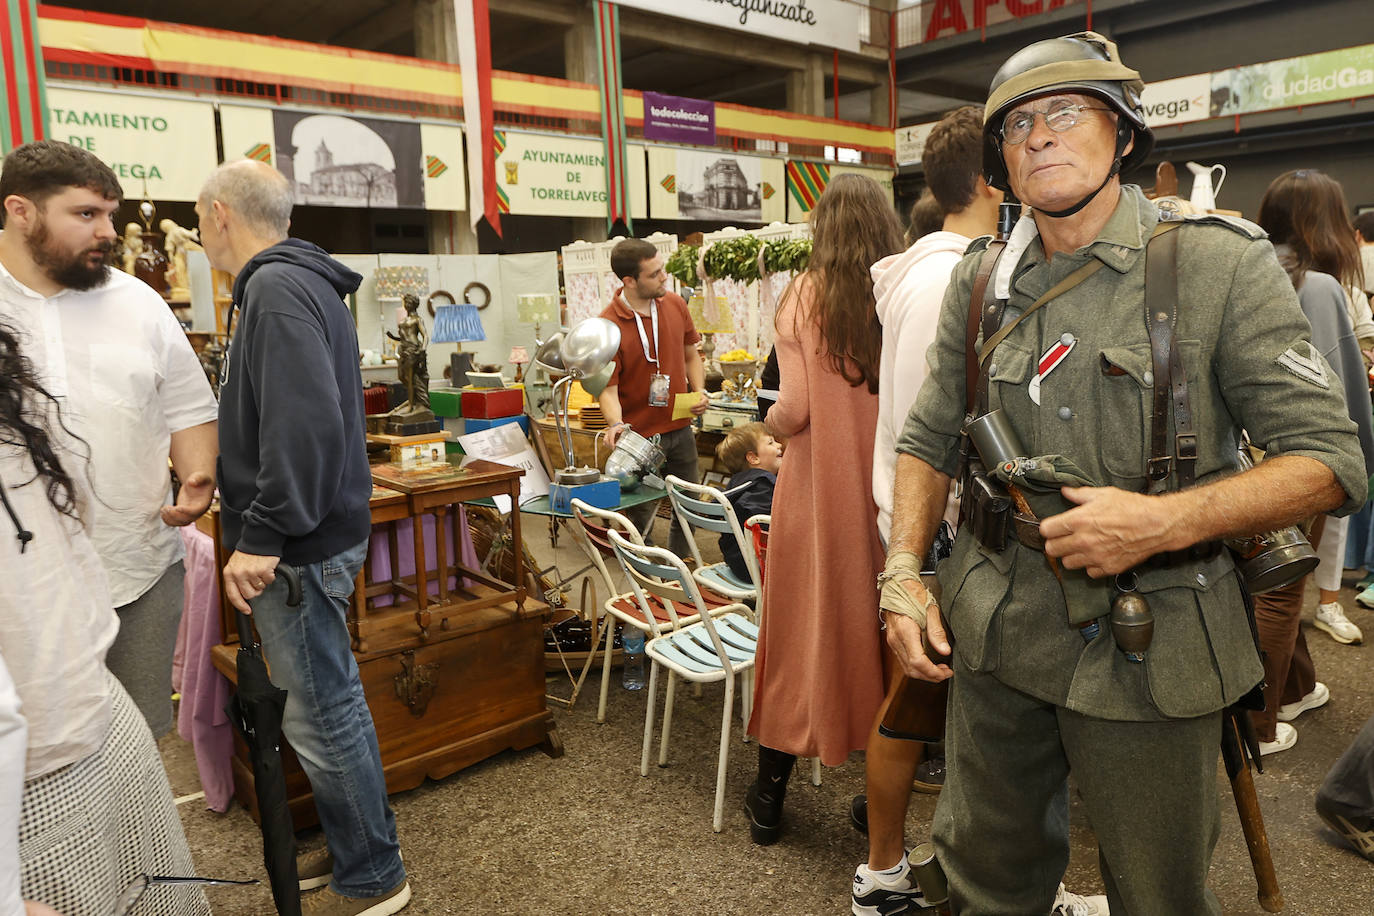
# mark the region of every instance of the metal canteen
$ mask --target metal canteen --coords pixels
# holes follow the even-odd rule
[[[621,433],[615,447],[606,464],[606,474],[620,481],[622,491],[634,490],[646,476],[658,476],[666,462],[666,456],[659,445],[657,435],[651,440],[626,427]]]
[[[1236,555],[1237,565],[1250,594],[1260,594],[1292,584],[1317,567],[1319,561],[1311,544],[1296,525],[1246,539],[1227,539],[1226,544]]]

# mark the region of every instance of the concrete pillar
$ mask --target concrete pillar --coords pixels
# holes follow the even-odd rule
[[[885,79],[870,90],[870,110],[869,123],[881,126],[890,126],[890,101],[891,97],[889,81]]]
[[[575,23],[565,31],[564,42],[565,79],[578,82],[598,84],[600,79],[600,70],[594,12],[590,3],[583,3],[577,10]]]
[[[416,57],[454,64],[458,63],[457,32],[454,5],[448,0],[415,0],[413,10]],[[428,215],[428,232],[429,250],[435,254],[479,254],[478,240],[466,212],[430,211]]]
[[[827,116],[825,103],[826,99],[826,81],[829,76],[832,57],[815,52],[807,52],[802,69],[789,72],[787,76],[787,107],[790,112],[818,116]]]
[[[413,12],[416,57],[454,64],[458,63],[456,14],[452,3],[447,0],[415,0]]]

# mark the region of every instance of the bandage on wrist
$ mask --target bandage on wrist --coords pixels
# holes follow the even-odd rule
[[[878,578],[878,586],[880,590],[879,615],[881,621],[885,613],[896,613],[908,617],[924,630],[929,609],[935,602],[935,597],[925,585],[921,578],[922,559],[911,551],[898,551],[889,554],[883,571]],[[925,593],[923,601],[912,596],[905,586],[906,581],[918,582]]]

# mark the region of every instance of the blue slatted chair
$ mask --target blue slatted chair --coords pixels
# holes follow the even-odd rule
[[[645,649],[651,665],[640,767],[641,776],[647,777],[654,724],[657,681],[660,667],[668,670],[668,683],[658,765],[666,766],[676,678],[680,677],[696,683],[725,682],[713,819],[713,831],[722,830],[724,791],[736,678],[742,678],[742,717],[747,723],[752,701],[752,677],[758,633],[745,605],[733,604],[720,609],[720,616],[709,614],[700,588],[682,560],[668,550],[637,544],[613,529],[607,536],[645,614],[650,613],[649,594],[659,597],[676,620],[676,606],[684,602],[696,609],[698,621],[669,630],[649,641]]]
[[[731,599],[754,602],[761,596],[760,577],[751,540],[746,537],[732,506],[725,493],[713,487],[689,482],[669,474],[666,480],[670,502],[688,541],[696,566],[692,574],[698,584],[709,591]],[[750,574],[748,581],[740,580],[724,561],[707,566],[704,561],[694,533],[698,528],[722,535],[729,535],[735,538]]]

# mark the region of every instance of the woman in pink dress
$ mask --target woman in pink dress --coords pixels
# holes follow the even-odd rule
[[[877,389],[881,333],[868,266],[902,249],[902,231],[888,195],[872,179],[845,173],[831,180],[810,216],[814,246],[809,268],[788,289],[774,319],[782,392],[765,419],[770,434],[789,440],[774,494],[768,573],[765,579],[756,670],[756,698],[749,730],[760,742],[759,776],[745,798],[754,842],[774,843],[780,834],[785,787],[797,756],[819,757],[825,765],[840,765],[851,751],[865,748],[886,689],[885,664],[877,610],[876,576],[884,564],[871,488],[871,463],[878,409]]]

